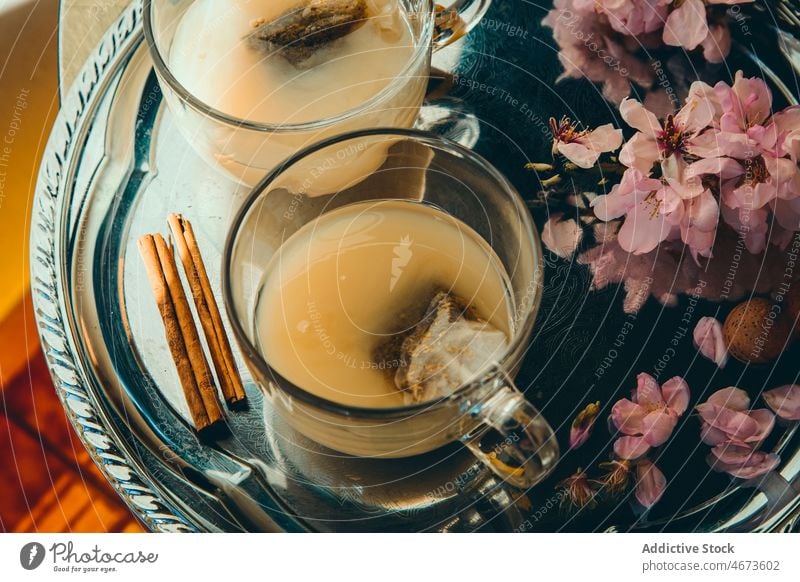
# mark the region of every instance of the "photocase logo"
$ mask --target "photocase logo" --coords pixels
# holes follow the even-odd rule
[[[391,269],[392,276],[390,282],[390,292],[393,291],[403,272],[403,269],[407,266],[411,259],[413,254],[410,247],[414,241],[407,235],[402,237],[398,245],[393,248],[392,271]]]
[[[23,568],[27,570],[33,570],[39,567],[42,563],[45,557],[46,552],[44,547],[42,544],[35,542],[30,542],[23,546],[20,552],[20,562]]]

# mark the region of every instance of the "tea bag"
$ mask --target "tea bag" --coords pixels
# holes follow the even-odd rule
[[[307,0],[305,3],[271,21],[257,21],[253,23],[256,29],[247,36],[252,46],[276,50],[294,66],[303,66],[321,48],[355,31],[367,22],[368,14],[368,0]]]
[[[432,299],[423,318],[407,336],[390,340],[390,345],[381,346],[381,358],[396,358],[394,381],[398,388],[404,392],[405,404],[414,404],[448,395],[465,383],[474,379],[489,368],[507,350],[508,340],[506,334],[489,323],[478,318],[461,299],[445,291],[439,291]]]

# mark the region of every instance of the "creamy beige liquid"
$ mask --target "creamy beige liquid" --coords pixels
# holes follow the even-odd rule
[[[169,58],[173,74],[189,91],[211,106],[232,116],[257,122],[280,124],[305,122],[327,118],[357,107],[381,91],[403,73],[415,52],[411,31],[397,0],[368,0],[370,18],[367,23],[345,37],[318,51],[309,64],[298,67],[278,55],[254,47],[245,39],[259,19],[269,22],[306,3],[299,0],[197,0],[188,8],[176,30]]]
[[[419,203],[400,201],[377,201],[350,205],[332,212],[303,227],[283,244],[268,266],[255,313],[259,347],[269,364],[294,384],[323,398],[356,407],[391,407],[404,405],[403,396],[385,370],[380,369],[373,358],[376,345],[418,323],[407,315],[423,310],[437,289],[447,290],[468,302],[481,318],[511,336],[513,305],[504,268],[490,246],[466,224],[434,208]],[[503,354],[486,354],[487,364],[497,359]]]

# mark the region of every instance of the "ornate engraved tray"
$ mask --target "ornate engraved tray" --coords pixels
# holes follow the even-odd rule
[[[327,451],[292,432],[275,417],[244,369],[249,408],[229,414],[231,436],[212,443],[201,443],[188,425],[186,409],[134,241],[144,232],[166,231],[165,215],[179,211],[191,219],[200,237],[212,281],[218,287],[220,254],[228,224],[247,192],[203,164],[176,130],[162,98],[143,39],[140,2],[133,3],[106,34],[65,99],[42,162],[32,220],[31,250],[35,306],[41,339],[59,396],[75,429],[105,476],[138,517],[153,531],[431,531],[790,530],[797,526],[799,456],[796,426],[783,426],[769,444],[781,453],[782,494],[768,496],[708,470],[697,442],[697,421],[686,417],[674,439],[675,460],[663,463],[671,483],[662,503],[646,515],[637,514],[628,501],[578,517],[558,510],[557,482],[579,467],[604,460],[595,452],[568,453],[551,479],[525,493],[500,484],[457,445],[414,459],[392,463],[350,458]],[[483,25],[458,44],[436,55],[434,66],[449,73],[434,78],[420,124],[475,148],[508,176],[524,196],[533,197],[537,186],[524,163],[545,159],[551,144],[535,122],[567,114],[591,122],[614,114],[587,82],[555,83],[560,71],[549,32],[538,25],[548,8],[524,2],[495,2]],[[532,344],[517,382],[553,425],[563,444],[575,413],[589,401],[599,400],[608,405],[631,387],[633,374],[654,366],[686,310],[686,300],[669,309],[650,301],[640,312],[629,350],[599,382],[593,376],[625,320],[620,290],[590,291],[590,276],[578,263],[548,256],[544,297]],[[695,386],[717,388],[741,382],[780,384],[797,378],[797,353],[787,353],[782,365],[765,370],[730,367],[715,376],[710,364],[694,362],[690,338],[671,362]],[[741,50],[738,57],[751,70],[759,65],[790,101],[796,92],[791,54],[775,49],[768,64]],[[780,8],[786,31],[797,21],[789,5]],[[700,301],[694,308],[698,314],[714,314],[720,306]],[[772,27],[757,42],[776,42]]]

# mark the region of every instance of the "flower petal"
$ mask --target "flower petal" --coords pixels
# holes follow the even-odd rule
[[[747,393],[742,389],[735,387],[728,387],[717,391],[708,398],[708,403],[740,411],[746,411],[750,405],[750,399]]]
[[[714,317],[702,317],[696,325],[693,334],[693,340],[695,348],[705,357],[715,363],[721,368],[724,368],[728,358],[728,353],[723,336],[722,329],[722,323]]]
[[[755,421],[758,427],[756,433],[749,438],[744,441],[755,445],[759,444],[768,437],[774,428],[775,420],[775,416],[769,409],[758,409],[756,410],[750,411],[749,415],[751,419]]]
[[[637,376],[637,385],[635,394],[636,396],[635,401],[642,406],[647,406],[664,405],[665,402],[662,396],[661,390],[656,380],[650,375],[646,373],[639,373]]]
[[[790,384],[764,392],[763,397],[769,407],[781,418],[792,421],[800,420],[800,385],[794,384]]]
[[[563,216],[560,212],[551,216],[545,224],[542,233],[542,241],[550,251],[563,258],[570,257],[574,252],[582,240],[583,230],[574,219],[563,220]]]
[[[706,9],[703,0],[686,0],[682,5],[671,12],[665,23],[662,40],[669,46],[680,46],[688,50],[693,50],[705,40],[709,33]]]
[[[679,376],[675,376],[664,383],[661,388],[662,394],[668,407],[675,415],[680,416],[687,410],[690,397],[690,391],[688,385],[684,379]]]
[[[637,480],[635,490],[635,495],[638,502],[645,507],[649,508],[656,504],[663,496],[667,483],[664,475],[653,463],[648,460],[644,459],[637,464],[636,470]]]
[[[596,163],[602,151],[593,149],[584,143],[574,142],[567,143],[559,142],[557,146],[558,151],[570,161],[582,168],[587,169],[593,167]]]
[[[598,127],[590,132],[584,139],[588,142],[591,148],[601,152],[609,152],[617,150],[621,146],[623,137],[622,130],[614,128],[614,125],[609,123]]]
[[[753,452],[744,462],[730,463],[723,462],[712,450],[712,454],[708,455],[707,461],[714,470],[727,473],[734,477],[747,480],[763,475],[775,469],[780,464],[780,458],[776,455],[766,453],[762,451]]]
[[[712,426],[705,422],[701,422],[701,438],[702,442],[711,446],[715,446],[728,443],[729,439],[727,434],[719,429]]]
[[[629,435],[639,435],[642,431],[642,421],[646,413],[645,409],[639,405],[627,399],[621,399],[614,404],[611,413],[611,418],[615,427],[624,434]]]
[[[660,152],[657,142],[645,134],[640,132],[635,134],[632,138],[628,140],[622,148],[619,154],[619,159],[622,164],[630,168],[635,168],[645,174],[649,174],[654,164],[660,157]]]
[[[654,141],[662,128],[661,124],[653,113],[646,109],[642,103],[635,99],[627,98],[622,101],[619,108],[620,113],[624,121],[631,127],[644,134],[643,138],[649,138]]]
[[[657,447],[665,443],[671,435],[677,423],[677,417],[664,410],[657,410],[646,415],[642,421],[642,436],[647,443],[652,447]]]
[[[632,436],[625,436],[617,439],[613,446],[615,454],[622,459],[629,460],[637,459],[647,453],[650,447],[646,441],[642,437]]]
[[[746,413],[715,405],[708,402],[697,406],[697,410],[704,421],[711,426],[720,430],[726,434],[730,441],[741,443],[750,442],[761,430],[761,426]]]

